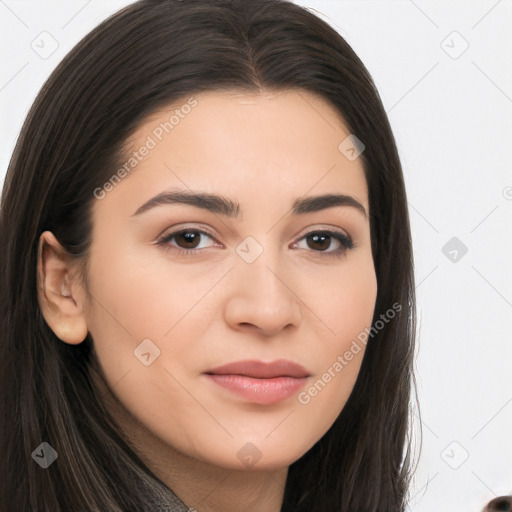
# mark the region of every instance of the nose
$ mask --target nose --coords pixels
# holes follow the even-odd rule
[[[233,286],[225,308],[225,320],[234,330],[254,330],[266,337],[274,336],[286,328],[298,327],[301,320],[301,301],[294,290],[293,283],[289,276],[277,263],[277,259],[270,256],[269,251],[264,251],[254,262],[248,263],[242,260],[237,261],[232,277]]]

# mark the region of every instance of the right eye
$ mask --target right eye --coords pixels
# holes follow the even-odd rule
[[[212,235],[202,230],[190,228],[187,228],[166,234],[158,240],[158,244],[164,247],[165,249],[176,250],[182,254],[187,255],[197,254],[202,249],[197,246],[201,243],[201,237],[205,236],[213,240]],[[174,240],[174,244],[170,243]]]

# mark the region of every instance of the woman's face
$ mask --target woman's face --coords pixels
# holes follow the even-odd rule
[[[128,415],[140,450],[163,459],[173,450],[220,467],[265,469],[289,466],[315,444],[334,422],[346,402],[356,380],[365,348],[351,349],[358,334],[371,326],[377,288],[371,249],[367,191],[361,158],[346,148],[348,131],[334,109],[321,99],[304,91],[252,94],[230,92],[201,93],[151,117],[130,139],[132,160],[107,186],[94,192],[93,229],[88,275],[91,300],[85,313],[94,348],[108,384]],[[349,196],[349,200],[315,199],[325,195]],[[234,367],[219,370],[224,365],[242,362]]]

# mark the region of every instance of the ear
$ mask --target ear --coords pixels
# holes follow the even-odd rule
[[[37,286],[39,306],[48,325],[60,340],[70,344],[79,344],[86,338],[88,330],[84,314],[84,305],[86,297],[86,293],[78,278],[74,276],[76,264],[68,253],[59,243],[51,231],[44,231],[39,238],[37,265]]]

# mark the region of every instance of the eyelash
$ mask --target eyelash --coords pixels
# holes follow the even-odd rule
[[[351,238],[341,232],[323,229],[312,231],[304,235],[300,240],[302,240],[313,235],[328,236],[337,240],[340,242],[340,247],[332,251],[311,251],[315,253],[319,253],[322,257],[333,258],[339,258],[343,256],[347,250],[353,249],[357,246],[351,239]],[[207,236],[213,239],[213,236],[209,233],[200,229],[190,228],[185,228],[180,230],[167,234],[160,238],[156,243],[160,246],[168,246],[166,249],[169,250],[169,246],[170,241],[180,234],[187,233],[196,233]],[[172,250],[178,251],[180,255],[189,256],[189,255],[196,256],[201,249],[185,249],[177,247],[172,247]]]

